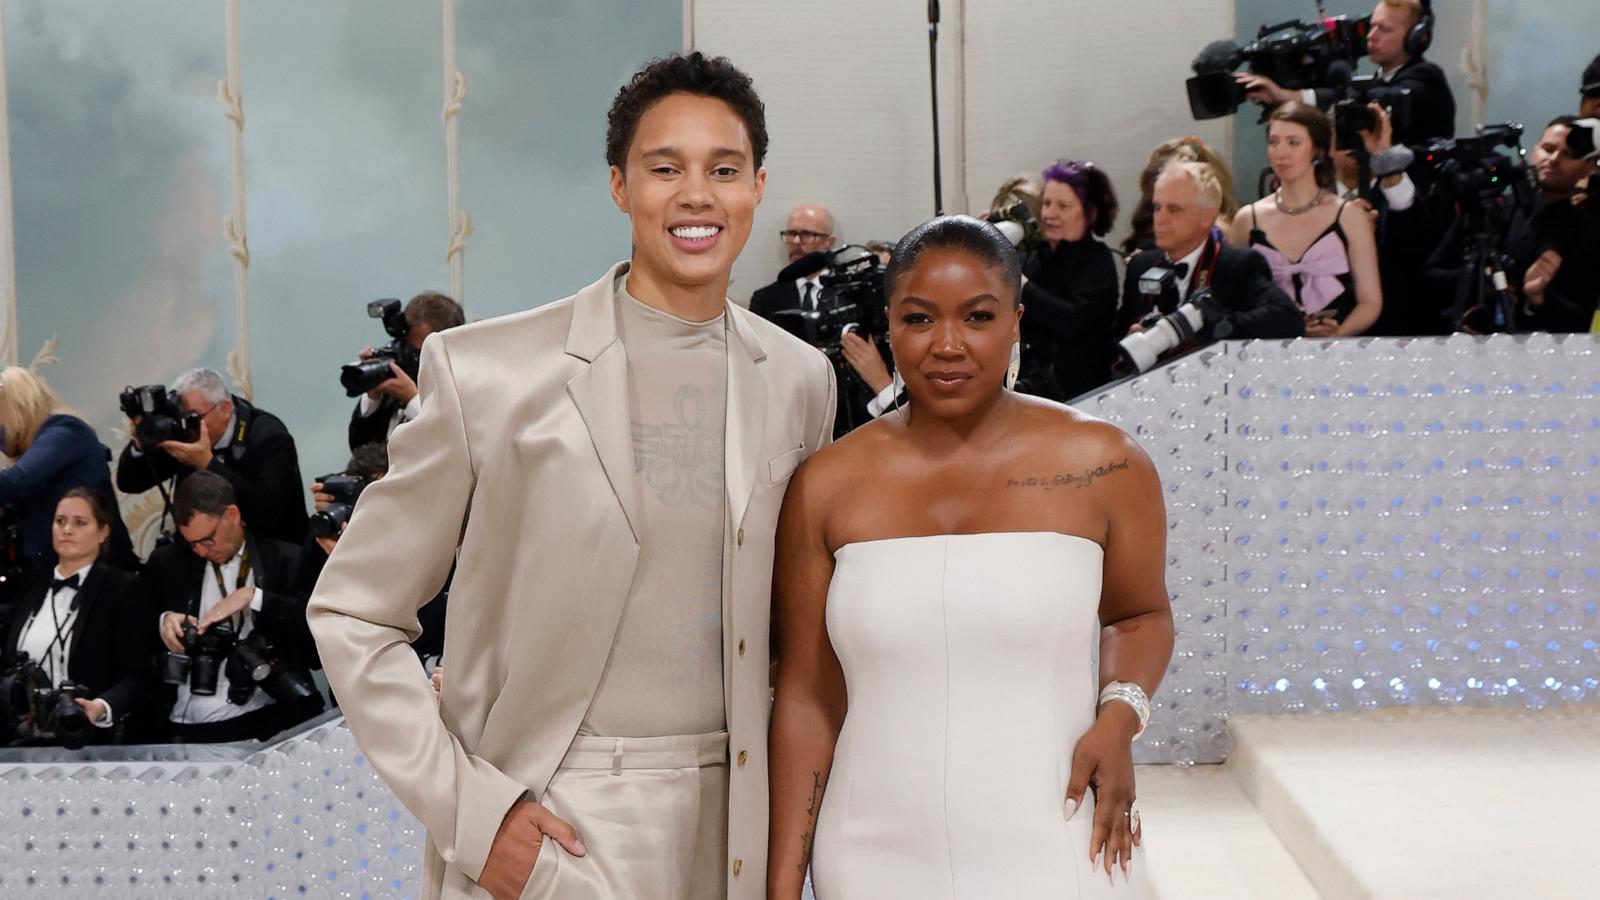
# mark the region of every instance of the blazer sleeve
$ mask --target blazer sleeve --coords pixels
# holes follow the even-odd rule
[[[126,494],[139,494],[154,488],[177,474],[180,466],[170,455],[158,448],[138,455],[134,454],[131,438],[119,455],[116,476],[116,488]]]
[[[1230,308],[1233,327],[1229,339],[1282,339],[1302,336],[1304,332],[1303,317],[1293,301],[1273,282],[1270,267],[1264,257],[1254,251],[1238,250],[1230,266],[1234,272],[1228,293],[1220,298]]]
[[[139,716],[156,692],[152,662],[159,645],[158,633],[146,612],[150,605],[139,595],[141,588],[138,578],[129,575],[119,577],[111,583],[111,595],[101,599],[113,609],[110,619],[114,631],[112,663],[115,681],[100,697],[111,706],[117,721],[125,722],[129,716]]]
[[[421,633],[416,612],[445,584],[464,527],[477,478],[444,332],[428,336],[423,348],[419,383],[421,410],[419,417],[397,430],[390,440],[390,473],[364,491],[361,503],[324,569],[309,603],[307,616],[333,693],[341,699],[349,727],[385,782],[427,828],[442,857],[475,881],[480,877],[493,840],[507,811],[529,789],[471,752],[443,723],[430,687],[409,644]]]
[[[236,466],[225,464],[219,455],[213,457],[209,470],[227,479],[233,487],[247,523],[258,531],[277,536],[292,536],[297,539],[305,534],[307,518],[295,444],[286,427],[275,417],[259,415],[253,425],[246,451],[247,464]]]
[[[1065,286],[1067,292],[1057,295],[1031,280],[1022,288],[1022,299],[1027,317],[1041,324],[1060,341],[1098,346],[1113,332],[1118,312],[1118,287],[1115,263],[1108,251],[1101,265],[1094,266],[1093,270],[1074,273]]]
[[[359,400],[352,412],[347,434],[349,447],[352,451],[364,445],[372,443],[386,443],[388,436],[388,426],[395,412],[395,401],[385,396],[378,404],[371,415],[362,416]]]
[[[40,430],[31,446],[10,466],[0,471],[0,504],[9,504],[31,495],[45,487],[52,479],[77,461],[80,454],[74,446],[77,438],[68,427],[48,427]]]
[[[1121,302],[1114,321],[1112,337],[1113,342],[1121,340],[1143,312],[1141,296],[1138,291],[1138,279],[1151,267],[1148,261],[1135,257],[1127,266],[1124,281]]]

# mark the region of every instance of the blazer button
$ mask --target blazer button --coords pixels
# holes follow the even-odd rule
[[[747,763],[747,751],[741,750],[737,756],[737,766],[742,767]]]
[[[737,532],[736,539],[737,545],[742,547],[742,545],[744,538],[744,531],[741,527]]]
[[[742,859],[735,859],[733,865],[732,871],[735,878],[740,876],[742,869]]]
[[[738,643],[737,648],[738,655],[742,657],[745,652],[745,639],[740,639]]]

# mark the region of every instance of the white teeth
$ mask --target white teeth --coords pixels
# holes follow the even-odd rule
[[[721,229],[714,226],[683,226],[671,229],[670,233],[679,238],[691,240],[703,240],[715,236]]]

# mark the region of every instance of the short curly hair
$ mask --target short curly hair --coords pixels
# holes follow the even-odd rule
[[[718,99],[728,104],[743,122],[752,145],[754,167],[762,166],[768,144],[764,107],[749,76],[735,66],[725,57],[708,57],[696,51],[686,55],[677,53],[653,60],[637,72],[618,92],[609,111],[606,139],[606,161],[622,170],[640,120],[648,109],[667,96],[682,93]]]

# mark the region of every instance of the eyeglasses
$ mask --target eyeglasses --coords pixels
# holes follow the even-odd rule
[[[796,242],[809,243],[832,237],[830,234],[806,230],[786,229],[779,232],[780,239],[784,242]]]
[[[211,531],[202,538],[191,540],[184,538],[185,542],[192,548],[210,549],[215,546],[217,532],[220,528],[223,521],[219,518]]]

